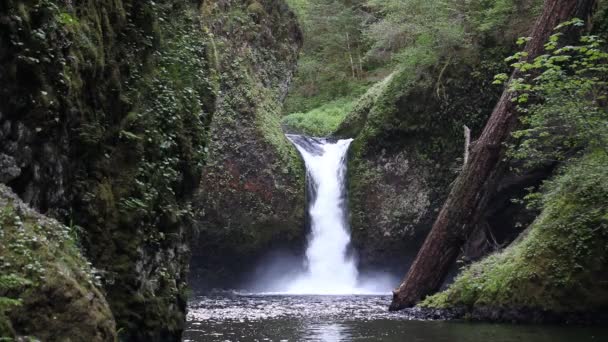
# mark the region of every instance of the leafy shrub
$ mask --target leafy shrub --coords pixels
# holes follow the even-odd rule
[[[511,156],[524,160],[530,165],[551,161],[563,161],[575,155],[598,149],[608,153],[608,114],[606,106],[606,92],[608,85],[608,56],[606,42],[597,36],[589,35],[581,37],[577,44],[563,46],[561,39],[563,35],[559,30],[565,27],[584,25],[581,20],[575,19],[558,26],[556,33],[551,36],[545,47],[546,53],[527,61],[525,52],[520,52],[506,60],[515,62],[511,65],[521,72],[521,76],[508,82],[509,90],[516,93],[514,100],[518,105],[521,116],[522,128],[512,134],[520,143],[511,147]],[[508,78],[504,73],[496,76],[496,83],[500,83]],[[529,38],[520,38],[519,43],[524,44]]]
[[[334,132],[342,122],[348,113],[353,109],[355,102],[349,98],[343,98],[328,103],[312,110],[306,113],[295,113],[288,115],[283,118],[282,123],[286,130],[290,132],[299,133],[315,136],[327,136]]]

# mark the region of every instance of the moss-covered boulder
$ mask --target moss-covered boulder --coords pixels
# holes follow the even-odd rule
[[[23,203],[9,188],[0,183],[0,338],[14,338],[24,336],[46,341],[111,341],[116,339],[116,329],[113,315],[103,293],[99,280],[77,246],[76,231],[38,213]]]
[[[304,168],[296,150],[284,136],[280,124],[282,103],[293,75],[302,39],[295,17],[284,1],[207,1],[202,9],[210,19],[208,28],[214,37],[214,53],[220,78],[220,91],[211,127],[207,163],[197,199],[199,237],[193,245],[192,273],[195,283],[212,281],[206,271],[211,269],[217,277],[244,270],[253,258],[273,243],[300,240],[304,237],[305,199]],[[228,272],[223,274],[219,264]]]
[[[426,299],[421,305],[425,307],[445,309],[459,308],[461,313],[475,319],[518,321],[565,321],[595,319],[594,314],[603,313],[605,320],[608,307],[608,214],[606,207],[608,200],[608,174],[606,170],[608,159],[602,150],[573,163],[546,184],[541,198],[542,212],[523,236],[503,251],[491,255],[467,268],[446,291]]]
[[[491,86],[492,75],[501,67],[499,58],[484,60],[454,59],[446,60],[446,64],[422,69],[401,69],[371,89],[361,100],[335,134],[339,136],[356,136],[349,155],[349,201],[351,213],[350,217],[354,247],[358,250],[363,266],[384,264],[391,259],[402,266],[407,266],[407,258],[415,256],[419,245],[429,229],[463,161],[464,149],[464,134],[463,125],[470,127],[474,134],[479,134],[484,120],[489,114],[501,90]]]

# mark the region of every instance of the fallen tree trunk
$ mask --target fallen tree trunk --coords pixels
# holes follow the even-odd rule
[[[493,190],[498,165],[504,154],[503,144],[506,142],[518,121],[516,107],[512,100],[515,95],[505,89],[481,135],[472,148],[468,160],[456,181],[430,232],[402,284],[394,291],[390,310],[400,310],[414,305],[428,295],[437,291],[478,221],[487,204],[488,196],[483,195]],[[596,0],[546,0],[542,13],[535,23],[530,40],[524,49],[530,60],[544,52],[544,45],[558,24],[575,17],[585,20],[589,18],[595,6]],[[511,80],[522,76],[516,70],[511,76]]]

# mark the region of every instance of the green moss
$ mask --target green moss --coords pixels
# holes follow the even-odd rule
[[[490,256],[468,267],[447,290],[426,299],[420,306],[441,308],[459,306],[471,308],[482,307],[505,308],[529,308],[557,312],[574,312],[600,310],[608,307],[608,288],[604,277],[608,269],[608,257],[605,252],[608,246],[608,212],[605,206],[608,201],[608,175],[605,171],[608,160],[604,152],[598,151],[568,165],[559,175],[545,184],[542,199],[542,212],[523,237],[502,252]]]
[[[45,340],[53,336],[53,338],[89,339],[95,336],[111,339],[115,338],[115,330],[114,321],[108,305],[100,292],[98,278],[78,248],[69,228],[42,216],[25,207],[6,187],[0,185],[0,269],[2,273],[0,277],[0,326],[4,327],[3,333],[27,335]]]
[[[273,243],[292,243],[303,236],[305,213],[305,172],[303,163],[294,146],[289,142],[281,128],[281,111],[288,81],[295,65],[300,42],[300,34],[292,14],[282,1],[257,0],[267,14],[260,16],[251,14],[250,2],[237,2],[230,6],[207,7],[209,28],[217,51],[221,93],[219,93],[209,135],[208,159],[195,207],[199,209],[199,237],[193,245],[193,265],[197,278],[204,274],[214,278],[222,278],[240,272]]]
[[[376,103],[377,99],[386,91],[386,89],[391,82],[396,73],[395,71],[383,80],[370,87],[366,93],[358,99],[354,105],[350,108],[349,112],[345,114],[338,126],[332,131],[333,135],[340,137],[356,137],[363,129],[367,121],[368,115]]]
[[[229,38],[236,32],[248,31],[249,36],[244,38],[254,45],[260,28],[254,19],[246,15],[243,9],[239,6],[233,6],[228,13],[214,13],[218,22],[235,21],[239,24],[234,26],[226,25],[218,35],[222,35],[222,41],[216,45],[222,45],[226,55],[231,57],[220,61],[224,63],[218,67],[222,70],[222,81],[227,89],[223,95],[223,106],[218,112],[218,116],[214,125],[227,127],[237,130],[240,123],[240,115],[251,116],[256,132],[269,147],[269,153],[277,157],[275,168],[281,173],[299,174],[304,169],[296,150],[286,138],[281,128],[281,116],[282,102],[277,100],[277,95],[280,91],[277,81],[285,76],[280,74],[291,68],[295,62],[296,49],[277,44],[279,42],[297,45],[298,41],[291,41],[289,30],[297,29],[291,21],[288,26],[282,25],[283,16],[290,13],[274,12],[275,17],[268,17],[264,24],[275,28],[273,32],[273,38],[277,43],[268,50],[263,50],[258,46],[253,46],[251,50],[242,53],[235,51]],[[267,2],[254,1],[247,6],[247,11],[266,12],[265,7]],[[271,86],[262,86],[262,84],[274,84]],[[282,56],[290,60],[281,60]],[[288,55],[281,56],[282,52]]]
[[[219,112],[216,124],[222,128],[247,127],[247,134],[256,137],[256,147],[265,152],[254,158],[269,156],[260,182],[242,183],[251,190],[246,199],[261,206],[243,209],[249,217],[263,217],[269,225],[254,225],[261,233],[243,233],[243,239],[258,247],[276,237],[279,230],[292,235],[302,227],[280,225],[281,215],[272,213],[274,203],[264,202],[268,195],[261,187],[272,190],[272,201],[281,202],[280,197],[304,199],[304,170],[296,151],[282,134],[280,125],[281,89],[286,73],[295,63],[299,33],[284,3],[266,0],[230,2],[205,1],[202,5],[186,0],[79,2],[48,0],[22,1],[10,0],[1,6],[0,37],[3,51],[0,72],[7,79],[0,86],[1,94],[11,101],[2,102],[0,111],[10,114],[2,118],[44,144],[31,144],[32,155],[45,156],[52,150],[52,156],[35,161],[45,173],[44,184],[33,184],[39,192],[33,202],[42,203],[60,218],[82,227],[81,242],[92,263],[103,272],[102,281],[123,338],[146,340],[171,339],[179,335],[184,323],[186,267],[189,259],[187,246],[194,213],[192,197],[199,184],[203,166],[209,159],[209,130],[214,115]],[[303,207],[285,205],[293,215],[282,215],[291,219],[304,218]],[[227,157],[237,145],[231,141],[222,147]],[[237,54],[242,52],[244,61],[234,67],[230,65]],[[250,50],[239,50],[243,42],[251,43]],[[225,96],[219,101],[220,78]],[[10,153],[5,147],[13,144],[0,144],[0,151]],[[24,184],[38,182],[24,176]],[[285,180],[291,177],[296,185],[292,187]],[[263,45],[271,40],[272,50]]]
[[[247,11],[252,14],[259,16],[262,16],[267,14],[263,6],[260,2],[256,1],[252,1],[247,8]]]
[[[295,147],[288,141],[281,127],[281,104],[275,100],[275,90],[262,89],[258,89],[252,94],[257,100],[250,99],[258,103],[255,107],[255,125],[260,135],[273,151],[270,153],[275,153],[278,158],[275,162],[276,166],[277,172],[293,174],[295,180],[302,180],[302,177],[295,176],[304,171],[303,165]],[[256,89],[256,87],[252,85],[251,89]]]
[[[26,279],[19,276],[16,274],[13,273],[5,275],[0,275],[0,337],[16,336],[16,332],[13,328],[11,320],[7,313],[17,307],[22,306],[22,301],[19,296],[14,294],[7,296],[11,292],[19,291],[21,289],[31,284],[31,282]],[[2,233],[0,237],[4,237],[4,232],[0,231]],[[1,261],[4,261],[3,256]]]
[[[93,264],[104,271],[103,281],[113,310],[126,338],[141,333],[148,339],[163,333],[178,335],[181,329],[185,304],[176,292],[185,286],[185,274],[188,258],[185,246],[192,213],[190,202],[193,191],[197,186],[206,156],[207,131],[215,106],[215,95],[218,88],[217,76],[206,63],[212,54],[207,47],[208,32],[204,31],[196,4],[186,1],[144,1],[79,2],[68,6],[63,1],[38,0],[30,2],[11,1],[2,6],[1,35],[2,49],[10,49],[3,57],[0,74],[8,76],[0,89],[10,99],[32,98],[32,102],[10,101],[2,104],[1,112],[12,113],[8,120],[24,125],[28,132],[37,132],[46,143],[31,147],[36,155],[45,155],[42,149],[50,146],[61,164],[41,167],[50,170],[70,170],[44,176],[55,178],[67,188],[57,189],[42,184],[40,197],[56,199],[55,193],[66,192],[59,203],[47,203],[53,212],[74,214],[58,216],[83,227],[82,242]],[[176,286],[158,286],[147,267],[170,267]],[[138,295],[156,304],[145,310],[130,303]],[[146,255],[142,250],[157,250],[159,255]],[[178,255],[168,255],[176,250],[184,251]],[[145,322],[159,323],[154,328]]]

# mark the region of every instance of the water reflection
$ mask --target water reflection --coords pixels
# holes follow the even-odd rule
[[[347,341],[345,334],[345,328],[342,324],[334,323],[326,324],[320,323],[322,324],[308,324],[307,329],[300,336],[307,341],[332,342]]]
[[[191,303],[188,318],[188,324],[183,341],[196,342],[235,341],[286,341],[290,342],[309,341],[322,342],[355,341],[415,342],[569,342],[573,341],[582,342],[608,341],[608,328],[597,327],[591,328],[496,324],[480,324],[453,322],[410,321],[402,314],[389,313],[386,309],[390,296],[344,296],[340,297],[326,296],[242,296],[233,294],[225,296],[200,297]]]

